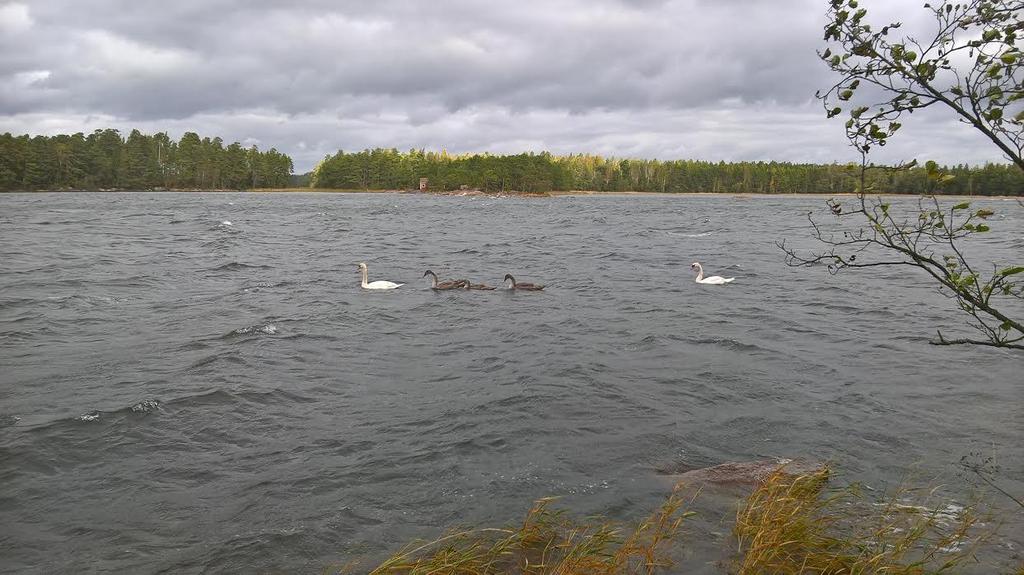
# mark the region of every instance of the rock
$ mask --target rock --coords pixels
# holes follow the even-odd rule
[[[673,475],[677,486],[705,484],[728,485],[743,485],[756,486],[761,484],[771,475],[781,470],[794,475],[813,473],[824,469],[824,465],[803,461],[780,458],[747,462],[730,462],[704,468],[696,469]]]

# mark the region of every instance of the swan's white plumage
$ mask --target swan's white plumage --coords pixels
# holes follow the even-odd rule
[[[388,281],[379,280],[373,282],[360,284],[363,289],[374,289],[378,290],[385,289],[395,289],[405,284],[400,283],[396,283]]]
[[[736,278],[724,278],[720,276],[711,276],[696,281],[698,283],[714,285],[719,285],[726,284],[732,282]]]
[[[710,276],[705,278],[703,275],[703,270],[701,264],[695,261],[691,266],[691,269],[697,270],[698,274],[695,280],[696,283],[711,285],[722,285],[727,284],[735,280],[735,278],[726,278],[719,276]]]
[[[359,263],[359,268],[361,272],[361,286],[363,289],[378,290],[385,290],[396,289],[404,284],[381,280],[372,282],[368,282],[368,270],[365,263]]]

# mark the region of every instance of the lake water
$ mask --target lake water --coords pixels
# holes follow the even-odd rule
[[[775,240],[811,247],[805,215],[821,198],[655,197],[467,198],[361,194],[68,194],[0,194],[0,569],[5,572],[320,572],[324,566],[362,558],[364,567],[412,538],[440,536],[448,526],[514,522],[540,497],[557,495],[572,512],[636,519],[663,501],[671,482],[656,471],[775,456],[833,460],[841,476],[882,490],[910,473],[946,482],[953,497],[967,498],[970,484],[956,476],[956,462],[971,451],[998,457],[1006,489],[1024,494],[1024,354],[988,348],[928,346],[937,327],[948,335],[970,335],[954,305],[911,269],[878,268],[832,276],[823,269],[787,269]],[[1024,250],[1024,209],[1012,201],[983,201],[997,211],[989,238],[970,247],[980,258],[1020,264]],[[478,292],[433,293],[421,276],[428,267],[443,278],[462,277],[499,286],[505,273],[550,286],[541,293]],[[371,278],[408,282],[396,292],[371,293],[359,289],[356,262],[367,261]],[[709,273],[737,277],[729,287],[697,286],[688,265],[701,261]],[[696,571],[713,569],[699,556]]]

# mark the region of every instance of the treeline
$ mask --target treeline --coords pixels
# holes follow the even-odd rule
[[[781,162],[739,162],[733,163],[686,160],[665,161],[605,158],[592,155],[554,156],[548,153],[499,156],[486,154],[454,155],[416,150],[401,152],[395,149],[375,149],[352,153],[340,152],[324,159],[311,173],[310,186],[317,188],[365,189],[410,189],[418,187],[419,178],[426,177],[433,190],[450,190],[465,186],[490,191],[534,192],[580,190],[602,191],[757,193],[846,193],[856,191],[860,170],[839,164],[796,164]],[[984,195],[1024,195],[1024,172],[1012,165],[988,164],[982,167],[956,166],[945,169],[957,177],[937,191],[924,168],[898,171],[869,170],[868,182],[877,192],[914,194],[929,193]]]
[[[188,132],[175,142],[165,133],[147,135],[134,130],[125,138],[117,130],[105,129],[86,135],[82,133],[52,136],[0,135],[0,190],[197,189],[241,189],[288,186],[293,168],[292,159],[274,149],[261,153],[255,145],[247,148],[236,142],[225,146],[221,138],[199,137],[196,133]]]

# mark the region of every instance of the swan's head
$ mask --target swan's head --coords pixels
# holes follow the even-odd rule
[[[423,275],[422,277],[434,276],[436,279],[436,275],[433,271],[429,270],[426,270]]]
[[[697,271],[697,270],[701,269],[701,264],[697,262],[695,262],[690,265],[691,270]]]
[[[359,270],[361,270],[362,271],[367,269],[367,267],[366,263],[360,262],[358,265]]]
[[[510,281],[514,284],[515,284],[515,280],[513,276],[510,274],[506,274],[503,281]]]

